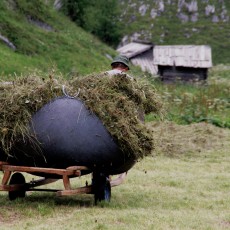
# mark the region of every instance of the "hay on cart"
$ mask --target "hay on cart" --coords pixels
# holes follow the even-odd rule
[[[154,148],[154,143],[151,132],[140,119],[145,114],[150,113],[161,114],[162,105],[154,88],[146,83],[141,82],[136,79],[130,79],[127,75],[122,74],[110,77],[105,74],[94,75],[82,77],[78,77],[70,81],[65,80],[61,78],[55,79],[53,77],[45,78],[35,75],[27,77],[21,77],[16,79],[10,84],[6,84],[0,83],[0,108],[1,112],[0,119],[0,134],[1,144],[0,148],[9,156],[15,144],[19,142],[28,142],[35,146],[39,146],[35,138],[31,136],[28,129],[31,118],[40,108],[51,100],[60,96],[64,96],[63,91],[63,86],[65,86],[65,95],[66,91],[70,97],[78,93],[77,99],[81,99],[89,110],[96,114],[110,133],[116,143],[125,154],[133,155],[138,159],[150,154]]]

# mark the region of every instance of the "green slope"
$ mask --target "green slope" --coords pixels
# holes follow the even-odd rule
[[[47,71],[54,68],[69,76],[73,73],[76,74],[87,74],[104,70],[108,68],[110,62],[106,55],[115,56],[115,51],[104,44],[94,37],[78,27],[67,18],[57,11],[51,6],[46,4],[41,0],[20,0],[10,1],[2,0],[0,3],[0,34],[6,38],[16,47],[15,51],[8,47],[6,43],[0,40],[0,74],[3,75],[17,73],[15,74],[25,73],[29,70],[37,69],[43,71]]]

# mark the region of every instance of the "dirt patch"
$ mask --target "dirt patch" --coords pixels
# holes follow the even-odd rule
[[[178,125],[171,122],[167,122],[157,123],[151,122],[146,125],[152,130],[153,138],[156,142],[156,146],[155,153],[157,154],[174,155],[186,153],[191,153],[204,151],[209,150],[217,150],[223,148],[228,144],[230,140],[230,130],[228,129],[220,128],[210,124],[206,123],[196,123],[188,125]]]
[[[222,221],[221,224],[221,226],[225,227],[226,229],[229,228],[230,228],[230,221]]]
[[[0,212],[0,223],[2,223],[6,224],[10,226],[13,225],[21,219],[21,215],[20,215],[14,211],[10,208],[9,208],[2,206],[1,205],[1,209],[4,210],[4,214]]]
[[[2,223],[4,219],[1,214],[0,212],[0,223]]]

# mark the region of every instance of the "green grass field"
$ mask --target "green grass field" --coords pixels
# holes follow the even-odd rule
[[[229,151],[230,147],[230,133],[228,129],[225,140],[221,139],[222,147],[214,150],[204,150],[191,154],[185,154],[175,157],[169,157],[162,154],[153,157],[148,157],[136,164],[129,172],[124,183],[116,187],[112,188],[112,198],[110,203],[102,203],[94,207],[93,195],[80,195],[72,197],[68,197],[58,198],[53,194],[42,192],[30,192],[25,199],[13,201],[9,201],[6,192],[0,192],[0,217],[1,229],[7,230],[8,229],[45,229],[49,230],[68,229],[137,229],[141,230],[152,229],[230,229],[230,155]],[[74,185],[84,184],[85,180],[89,180],[90,176],[82,176],[84,177],[71,179]],[[62,188],[61,182],[56,182],[53,184],[49,184],[49,188]],[[26,177],[31,179],[31,175]]]

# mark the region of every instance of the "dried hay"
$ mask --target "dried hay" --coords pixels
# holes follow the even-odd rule
[[[65,81],[62,79],[44,79],[38,76],[34,76],[21,78],[15,80],[12,85],[5,85],[0,83],[0,108],[1,112],[0,119],[0,130],[1,148],[6,154],[10,154],[12,148],[16,142],[23,142],[25,138],[30,138],[27,128],[33,114],[44,105],[54,98],[63,95],[62,88],[63,84],[70,95],[74,95],[80,89],[79,97],[85,104],[89,110],[96,114],[103,123],[114,139],[120,148],[124,153],[134,155],[137,159],[150,154],[154,147],[153,143],[152,134],[140,120],[140,113],[148,113],[152,112],[156,113],[160,113],[162,106],[154,89],[148,85],[129,78],[125,74],[112,77],[102,74],[73,79],[72,81]]]
[[[28,124],[31,119],[32,115],[45,104],[53,98],[58,96],[62,94],[61,85],[59,85],[57,81],[51,78],[46,80],[41,77],[33,76],[28,76],[30,77],[18,78],[12,82],[4,85],[4,82],[0,83],[0,112],[1,110],[0,119],[0,133],[1,147],[4,152],[8,155],[16,142],[24,142],[25,139],[33,138],[28,135]]]
[[[163,154],[169,156],[173,156],[188,153],[199,153],[205,151],[222,149],[229,144],[230,138],[230,130],[217,127],[211,124],[205,123],[195,123],[188,125],[180,125],[170,122],[163,122],[159,123],[151,122],[147,124],[148,128],[152,130],[153,139],[155,140],[155,154]]]
[[[79,79],[72,80],[71,85],[75,88],[80,88],[80,92],[79,97],[85,102],[86,106],[96,114],[103,123],[112,136],[114,140],[125,153],[133,155],[138,159],[150,154],[154,147],[153,142],[152,135],[141,120],[142,115],[152,112],[158,114],[160,114],[162,107],[160,100],[154,89],[147,84],[145,84],[134,79],[131,79],[125,74],[118,75],[111,77],[105,74],[98,75],[94,75]]]

